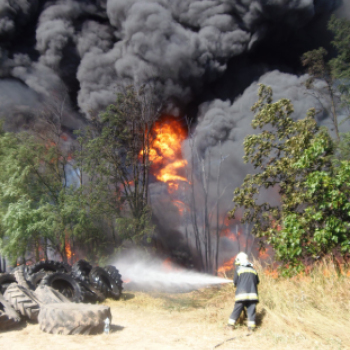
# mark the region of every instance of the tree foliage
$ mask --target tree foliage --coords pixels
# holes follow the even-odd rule
[[[100,202],[105,213],[109,213],[114,219],[116,224],[114,230],[116,235],[123,239],[130,239],[136,243],[150,236],[153,231],[153,227],[151,223],[151,213],[148,201],[148,180],[151,163],[149,154],[153,137],[152,132],[153,125],[158,118],[160,112],[155,107],[151,93],[143,88],[136,91],[134,87],[128,87],[124,93],[118,94],[116,103],[109,105],[105,111],[92,120],[90,127],[83,133],[79,133],[79,141],[84,148],[80,158],[82,169],[89,175],[88,184],[94,188],[93,192],[101,198]]]
[[[48,249],[52,249],[60,254],[63,260],[67,261],[66,243],[71,237],[83,235],[94,227],[85,209],[82,205],[80,195],[73,187],[68,185],[68,168],[72,166],[58,149],[56,144],[52,142],[48,144],[27,133],[14,134],[2,131],[0,135],[0,162],[2,169],[0,176],[0,209],[1,243],[2,252],[11,257],[24,256],[27,251],[34,251],[38,260],[40,248],[46,256]]]
[[[349,45],[350,35],[350,20],[342,19],[337,18],[333,15],[328,23],[328,27],[332,32],[334,36],[332,43],[336,51],[336,56],[327,61],[328,52],[322,47],[318,49],[307,52],[302,56],[302,64],[307,67],[309,78],[306,82],[306,87],[312,90],[312,93],[320,103],[323,97],[329,100],[330,108],[327,112],[331,117],[334,125],[334,129],[341,156],[347,156],[349,146],[348,145],[346,133],[340,133],[339,127],[344,120],[348,119],[350,114],[350,49]],[[323,93],[317,92],[314,88],[314,84],[315,80],[322,80],[325,84],[325,88]],[[344,111],[347,115],[347,119],[339,120],[340,114],[344,114]]]
[[[340,80],[340,90],[342,93],[342,97],[344,102],[349,103],[350,89],[350,85],[349,81],[350,75],[350,48],[349,44],[350,40],[350,21],[345,19],[341,19],[337,18],[333,15],[327,27],[332,31],[334,35],[334,40],[331,42],[337,51],[337,55],[329,62],[332,72],[333,77]]]
[[[252,122],[253,129],[260,129],[260,133],[247,136],[244,142],[245,162],[250,162],[258,172],[246,176],[242,185],[235,190],[233,200],[236,204],[230,214],[233,219],[240,209],[243,213],[240,221],[253,223],[253,234],[262,238],[276,250],[276,258],[286,263],[292,268],[300,268],[305,260],[316,259],[339,247],[342,254],[349,251],[348,220],[350,192],[346,182],[349,166],[345,161],[339,168],[334,166],[331,161],[334,151],[333,142],[326,129],[318,127],[314,118],[315,109],[309,110],[306,117],[300,120],[292,120],[293,106],[290,100],[282,99],[274,103],[272,101],[272,89],[260,84],[258,101],[251,109],[257,112]],[[268,190],[277,189],[280,199],[280,205],[271,205],[269,200],[264,202],[262,189]],[[271,190],[267,195],[265,190],[265,197],[271,195]]]
[[[302,56],[302,64],[308,68],[309,77],[306,82],[306,87],[309,89],[314,89],[314,80],[322,80],[325,84],[324,89],[323,96],[320,96],[320,93],[316,92],[316,90],[313,90],[313,94],[316,99],[320,102],[322,101],[322,97],[324,98],[328,97],[330,106],[330,110],[327,110],[327,114],[331,117],[333,122],[336,138],[339,143],[340,139],[339,124],[338,115],[338,110],[339,96],[337,93],[337,89],[335,85],[335,78],[332,73],[332,69],[330,65],[326,60],[326,57],[328,53],[325,49],[321,47],[321,48],[307,52]],[[326,109],[326,108],[323,104],[323,108]]]
[[[132,87],[128,87],[124,93],[118,95],[116,102],[94,118],[86,129],[77,131],[77,138],[68,142],[61,125],[63,106],[55,105],[48,108],[38,117],[38,122],[31,132],[12,133],[0,131],[0,162],[2,169],[0,176],[0,206],[1,250],[5,255],[14,257],[25,256],[27,252],[34,252],[37,261],[41,251],[46,257],[49,250],[59,253],[65,262],[69,257],[70,251],[78,246],[91,259],[95,259],[106,246],[108,240],[110,251],[127,239],[137,242],[143,241],[153,233],[150,208],[148,202],[148,179],[151,163],[149,154],[153,137],[152,132],[153,123],[157,120],[159,113],[155,108],[150,90],[141,89],[137,91]],[[114,244],[110,244],[112,238]]]

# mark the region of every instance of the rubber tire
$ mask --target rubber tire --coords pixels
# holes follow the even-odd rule
[[[4,294],[9,285],[13,283],[17,283],[16,277],[12,274],[6,273],[2,273],[4,274],[0,274],[0,293]]]
[[[28,267],[28,274],[31,275],[38,272],[42,270],[45,271],[50,272],[54,272],[69,273],[71,270],[71,266],[65,263],[57,261],[49,260],[45,260],[47,261],[40,261],[31,266]]]
[[[0,293],[0,331],[5,330],[6,330],[17,327],[21,324],[21,318],[17,312],[11,307],[10,303],[5,300],[4,298]]]
[[[115,266],[111,265],[108,265],[103,268],[107,271],[107,272],[113,281],[115,281],[119,291],[119,295],[118,300],[122,292],[123,288],[122,283],[123,285],[122,277],[118,270]]]
[[[40,283],[40,285],[46,285],[51,287],[61,293],[72,302],[76,302],[78,303],[84,301],[85,297],[85,292],[78,281],[75,280],[71,275],[64,273],[53,273],[45,276]]]
[[[92,303],[101,302],[105,300],[107,296],[92,286],[90,283],[88,284],[84,282],[80,282],[79,280],[79,282],[85,293],[85,294],[84,302]]]
[[[50,304],[42,305],[39,315],[38,320],[40,327],[40,329],[47,333],[68,335],[81,334],[86,335],[102,333],[105,325],[104,322],[108,317],[111,323],[112,317],[109,306],[100,305],[82,304],[60,303]]]
[[[42,304],[60,303],[65,302],[63,303],[68,303],[71,301],[67,298],[61,293],[49,286],[45,285],[41,285],[36,288],[36,289],[34,293],[37,298],[40,302]]]
[[[49,274],[49,273],[44,271],[40,271],[28,276],[28,281],[31,286],[33,289],[34,291],[40,284],[40,283],[45,276]]]
[[[19,320],[16,320],[10,317],[9,316],[9,315],[4,312],[0,310],[0,332],[3,331],[10,330],[10,329],[19,327],[22,323],[22,321],[20,317]]]
[[[8,316],[8,318],[15,320],[17,322],[21,321],[19,320],[21,319],[19,314],[14,310],[9,302],[0,294],[0,310]]]
[[[88,262],[84,260],[80,260],[73,264],[71,273],[74,278],[78,280],[88,284],[90,283],[89,276],[90,273],[92,269],[92,265]]]
[[[28,289],[31,289],[32,287],[33,286],[29,284],[27,280],[27,275],[26,266],[24,265],[20,265],[13,273],[13,274],[18,284]]]
[[[22,316],[27,318],[32,321],[37,321],[38,314],[40,308],[39,301],[36,297],[33,292],[26,288],[16,283],[12,283],[6,290],[4,297],[18,313]]]
[[[91,270],[90,275],[90,282],[94,288],[95,288],[99,291],[104,294],[108,297],[115,299],[119,299],[120,295],[120,292],[116,283],[115,282],[110,276],[107,271],[100,267],[95,267]]]

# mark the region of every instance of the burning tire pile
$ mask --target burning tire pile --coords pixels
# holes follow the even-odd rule
[[[58,334],[96,334],[102,332],[106,324],[111,322],[111,313],[109,307],[101,305],[94,305],[90,303],[100,302],[108,298],[119,299],[122,292],[122,280],[118,270],[114,266],[110,265],[103,268],[98,266],[94,267],[85,260],[80,260],[72,266],[64,263],[53,261],[42,261],[30,266],[19,266],[11,273],[0,274],[0,331],[16,327],[26,320],[32,322],[38,322],[42,330],[49,333]]]

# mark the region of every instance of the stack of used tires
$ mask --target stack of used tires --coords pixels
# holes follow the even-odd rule
[[[24,320],[39,322],[41,329],[49,333],[72,334],[93,334],[101,332],[106,324],[111,322],[110,308],[105,306],[88,304],[82,305],[76,304],[82,302],[89,303],[100,302],[107,298],[119,299],[122,292],[122,283],[121,276],[115,266],[94,267],[84,260],[80,260],[72,266],[64,263],[53,261],[42,261],[30,266],[23,265],[16,268],[11,274],[7,273],[0,274],[0,330],[17,326]]]

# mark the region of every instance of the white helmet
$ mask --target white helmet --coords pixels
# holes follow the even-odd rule
[[[240,252],[236,257],[235,261],[235,265],[240,265],[245,266],[250,265],[250,264],[248,260],[248,255],[246,253],[242,252]]]

